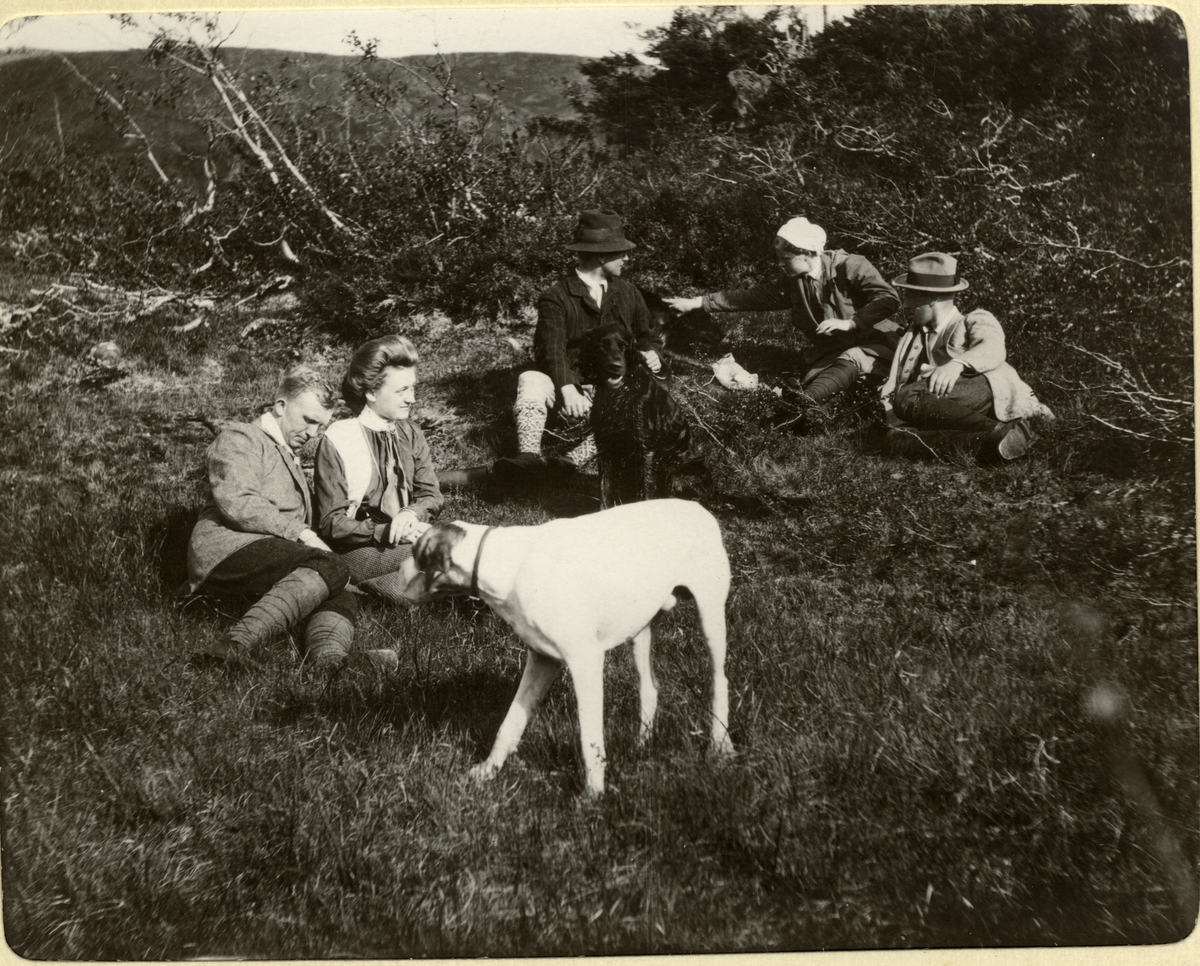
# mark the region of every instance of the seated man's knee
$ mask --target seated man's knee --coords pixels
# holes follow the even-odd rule
[[[519,409],[534,405],[550,410],[556,403],[556,394],[552,379],[547,375],[537,370],[526,370],[518,378],[516,405]]]
[[[350,576],[349,566],[344,559],[335,553],[319,550],[315,550],[312,557],[305,561],[302,565],[317,572],[329,589],[329,596],[333,597],[341,593],[346,587],[349,582]]]
[[[893,401],[893,407],[896,414],[900,419],[906,422],[915,422],[923,412],[925,402],[929,395],[927,385],[919,381],[903,385],[896,391]]]
[[[876,357],[869,355],[858,347],[853,347],[841,354],[838,358],[839,362],[852,363],[856,370],[854,375],[856,380],[860,381],[872,372],[877,361]]]

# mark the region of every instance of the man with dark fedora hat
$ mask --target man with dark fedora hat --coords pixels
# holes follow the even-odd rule
[[[608,208],[582,211],[569,250],[576,253],[576,268],[540,295],[534,342],[535,367],[520,374],[514,409],[519,455],[498,460],[491,469],[499,480],[536,477],[548,471],[571,472],[587,463],[596,452],[587,419],[591,406],[591,387],[584,385],[576,370],[580,340],[586,332],[601,325],[615,323],[628,329],[653,371],[662,367],[656,352],[660,342],[652,330],[649,312],[638,287],[620,277],[629,251],[636,246],[624,236],[621,216]],[[542,454],[542,437],[551,414],[565,418],[582,438],[563,456],[547,461]]]
[[[1006,360],[1004,331],[993,314],[979,308],[964,315],[955,305],[955,295],[970,287],[958,274],[955,257],[934,251],[911,259],[907,271],[891,283],[903,292],[903,307],[911,323],[896,349],[889,376],[881,391],[889,429],[885,440],[890,450],[905,455],[939,455],[948,449],[965,450],[983,459],[1014,459],[1025,454],[1034,437],[1027,420],[1033,416],[1054,417]]]

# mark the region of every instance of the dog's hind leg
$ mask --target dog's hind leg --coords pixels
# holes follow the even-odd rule
[[[659,688],[652,664],[652,627],[648,625],[633,638],[633,657],[639,680],[640,722],[638,742],[643,744],[652,736],[657,707]]]
[[[711,712],[712,716],[712,746],[714,751],[720,754],[732,754],[734,750],[729,733],[729,711],[728,684],[725,672],[725,665],[727,645],[725,612],[724,607],[726,595],[713,588],[703,589],[692,587],[701,624],[708,646],[712,663],[713,687]]]
[[[561,649],[568,653],[567,666],[573,680],[579,718],[581,748],[585,771],[585,792],[590,796],[601,795],[604,791],[606,757],[603,728],[603,676],[605,651],[589,642],[579,646]]]
[[[518,745],[531,715],[561,670],[561,663],[530,648],[527,652],[526,664],[517,692],[501,725],[488,758],[470,770],[471,777],[481,780],[491,780]]]

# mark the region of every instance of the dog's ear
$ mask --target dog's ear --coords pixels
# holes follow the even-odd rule
[[[463,529],[451,523],[437,523],[432,526],[417,540],[413,550],[413,559],[420,570],[424,573],[426,592],[429,593],[436,578],[449,570],[452,564],[452,550],[467,535]]]

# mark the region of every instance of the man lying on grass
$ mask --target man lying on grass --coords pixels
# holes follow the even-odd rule
[[[802,356],[803,372],[784,381],[784,398],[802,408],[800,428],[813,434],[824,430],[829,416],[825,403],[872,373],[886,370],[898,340],[897,326],[884,322],[899,309],[900,297],[866,258],[839,250],[825,251],[826,230],[800,216],[780,226],[775,238],[775,249],[782,276],[751,289],[722,291],[692,298],[669,298],[665,300],[677,314],[701,308],[710,312],[790,310],[792,323],[809,340]]]
[[[964,315],[956,307],[954,295],[968,288],[968,282],[958,277],[956,259],[944,253],[927,253],[911,259],[908,272],[892,282],[904,292],[903,305],[912,325],[899,343],[888,379],[881,391],[889,427],[884,442],[893,453],[911,456],[943,455],[948,450],[963,451],[984,461],[1011,460],[1024,455],[1035,436],[1026,421],[1032,416],[1054,417],[1006,361],[1004,332],[992,313],[979,308]]]
[[[240,621],[209,648],[192,656],[193,665],[251,665],[254,651],[305,618],[305,662],[325,670],[339,667],[348,655],[354,635],[358,604],[347,586],[349,575],[347,564],[326,545],[312,529],[312,497],[297,452],[329,422],[337,396],[320,374],[306,367],[295,367],[283,375],[272,407],[253,423],[232,424],[223,429],[206,452],[211,498],[194,527],[188,549],[189,579],[183,592],[253,602]],[[396,653],[389,651],[366,651],[364,661],[384,668],[397,665]]]

